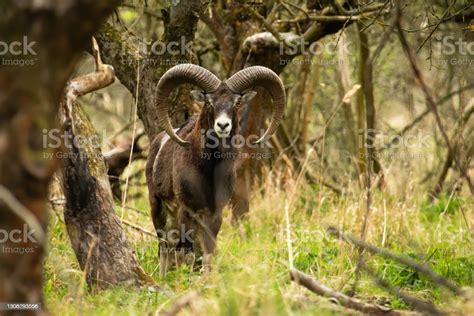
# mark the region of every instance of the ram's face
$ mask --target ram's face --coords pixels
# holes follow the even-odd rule
[[[235,94],[227,88],[223,87],[212,93],[204,93],[200,91],[192,91],[192,94],[196,101],[204,103],[204,110],[208,111],[211,120],[210,125],[213,129],[219,138],[228,138],[232,133],[234,126],[238,124],[240,116],[239,112],[242,106],[250,101],[257,93],[253,91],[249,91],[243,94]]]

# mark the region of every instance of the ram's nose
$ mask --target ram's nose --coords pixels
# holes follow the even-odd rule
[[[229,136],[232,127],[231,120],[228,116],[229,115],[223,114],[225,115],[220,115],[216,120],[215,122],[214,129],[219,137],[225,137]]]
[[[230,124],[229,122],[221,123],[218,122],[217,124],[219,128],[223,131],[225,131],[227,128],[228,126],[229,128]]]

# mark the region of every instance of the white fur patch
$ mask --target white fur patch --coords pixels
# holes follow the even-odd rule
[[[223,138],[229,136],[230,133],[232,128],[232,121],[230,117],[229,117],[227,113],[223,113],[216,118],[214,125],[214,129],[218,136],[218,137]]]
[[[163,147],[170,138],[170,137],[166,132],[164,136],[161,140],[160,144],[160,148],[158,152],[156,157],[158,158]],[[178,131],[178,128],[176,128],[174,129],[175,133]]]

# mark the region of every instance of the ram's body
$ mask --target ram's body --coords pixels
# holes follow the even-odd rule
[[[223,83],[211,73],[201,67],[193,65],[180,65],[172,68],[163,76],[158,85],[157,99],[160,122],[165,131],[160,134],[151,142],[146,172],[153,222],[160,241],[160,270],[164,273],[172,260],[178,259],[177,265],[188,253],[194,253],[198,248],[202,252],[204,265],[208,265],[215,248],[216,240],[222,221],[222,211],[230,199],[233,189],[235,174],[235,161],[239,151],[227,141],[238,134],[242,105],[247,103],[256,94],[248,89],[258,84],[268,89],[275,103],[272,120],[266,133],[256,142],[261,142],[274,132],[282,117],[285,97],[283,85],[277,75],[270,70],[262,67],[252,67],[241,71]],[[189,82],[199,86],[203,91],[192,91],[195,99],[204,103],[200,113],[189,118],[181,128],[173,129],[169,121],[166,104],[169,93],[179,84]],[[177,230],[178,234],[175,241],[170,236]],[[194,239],[199,242],[197,248]]]
[[[200,240],[203,253],[213,253],[215,246],[215,238],[222,222],[222,211],[228,202],[232,193],[235,174],[234,159],[221,158],[223,153],[236,153],[236,149],[223,150],[219,148],[202,148],[200,134],[194,135],[193,130],[201,131],[201,125],[197,123],[198,117],[194,116],[181,128],[176,132],[181,138],[191,143],[190,147],[184,148],[172,141],[168,135],[163,132],[157,136],[151,145],[147,166],[147,174],[152,210],[152,216],[155,228],[165,232],[174,229],[192,231],[191,238]],[[174,245],[186,252],[192,249],[193,245],[184,239],[181,243]]]

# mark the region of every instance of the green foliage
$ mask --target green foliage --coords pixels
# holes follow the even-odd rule
[[[44,290],[47,304],[53,314],[68,315],[84,314],[105,315],[142,315],[162,310],[170,306],[174,299],[192,290],[199,291],[199,296],[191,309],[185,310],[184,315],[204,314],[209,315],[339,315],[345,310],[290,282],[288,274],[289,263],[286,225],[284,211],[286,192],[268,188],[264,197],[255,196],[249,219],[236,226],[230,225],[230,213],[226,212],[224,224],[218,239],[218,252],[214,260],[214,268],[207,277],[185,265],[169,272],[163,281],[158,274],[157,241],[152,236],[144,235],[125,225],[127,235],[143,268],[155,279],[163,290],[118,287],[99,292],[88,290],[69,243],[64,224],[56,215],[52,215],[50,230],[50,250],[46,262]],[[437,272],[462,286],[473,286],[474,254],[469,232],[461,229],[466,224],[462,216],[456,216],[457,208],[444,219],[441,226],[438,221],[418,221],[428,211],[425,203],[417,207],[415,202],[409,200],[401,206],[393,197],[375,194],[367,239],[379,247],[383,233],[383,212],[379,211],[385,200],[387,216],[386,238],[384,247],[395,253],[406,254],[418,262],[428,264]],[[329,287],[344,292],[352,285],[359,252],[351,245],[326,235],[325,230],[328,224],[339,224],[357,236],[364,208],[360,208],[358,196],[332,197],[324,191],[325,200],[319,200],[319,188],[304,184],[290,212],[290,234],[295,267],[309,274]],[[373,255],[365,255],[366,262],[387,282],[416,297],[434,302],[445,308],[452,297],[448,291],[431,282],[427,278],[396,262]],[[357,296],[363,300],[379,302],[398,309],[411,309],[407,304],[376,286],[366,274],[362,273],[357,289]],[[152,224],[147,213],[146,192],[132,186],[133,197],[127,205],[137,211],[125,210],[124,217],[152,231]],[[143,174],[133,181],[142,181]],[[446,203],[435,210],[447,208]],[[472,211],[466,208],[468,219]],[[119,213],[122,207],[116,206]]]
[[[432,202],[428,201],[424,201],[421,206],[421,213],[423,217],[430,221],[436,220],[439,216],[443,214],[450,215],[454,214],[459,211],[462,211],[462,208],[466,206],[467,204],[462,198],[458,197],[450,197],[446,195],[439,196],[439,198]]]

